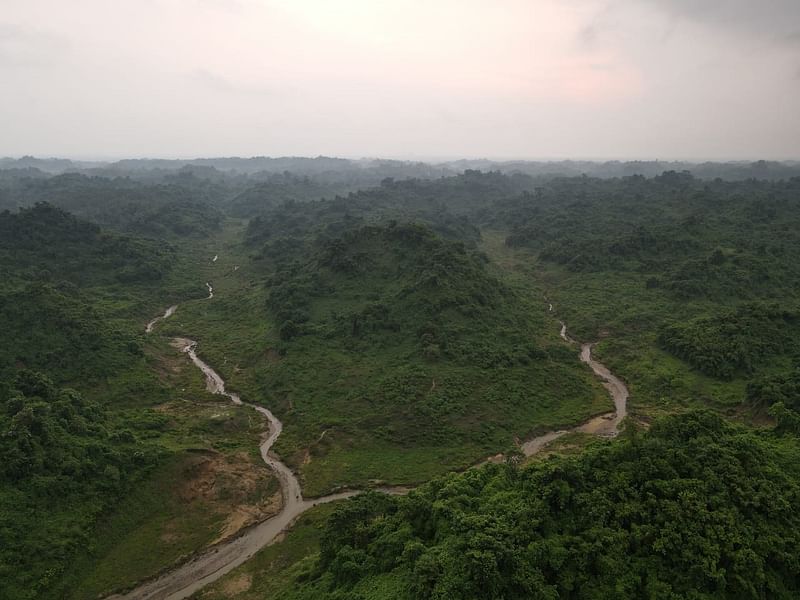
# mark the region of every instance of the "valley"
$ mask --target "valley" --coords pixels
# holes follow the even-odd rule
[[[180,231],[155,227],[154,238],[103,211],[102,222],[119,223],[120,230],[104,229],[47,203],[0,215],[6,242],[0,249],[0,262],[7,271],[0,307],[15,328],[0,346],[9,445],[4,528],[25,543],[0,566],[5,594],[20,598],[254,598],[267,589],[277,598],[470,596],[487,585],[479,568],[453,562],[482,526],[491,559],[498,589],[507,589],[521,567],[502,552],[534,534],[537,544],[563,544],[546,552],[588,564],[581,545],[591,525],[557,511],[578,511],[588,493],[603,507],[616,492],[624,495],[644,523],[660,523],[670,501],[673,486],[695,485],[701,463],[690,457],[654,466],[648,480],[636,476],[664,448],[671,458],[713,447],[734,463],[708,457],[720,487],[756,485],[791,507],[795,482],[794,370],[797,363],[794,236],[771,243],[767,228],[743,228],[753,209],[728,184],[666,179],[590,180],[550,179],[468,172],[451,178],[386,182],[342,197],[263,205],[243,218],[226,208],[240,181],[191,213],[203,226],[184,222]],[[773,195],[770,227],[791,228],[798,218],[792,181],[760,184]],[[697,218],[701,188],[727,215],[665,239],[660,233]],[[45,507],[54,492],[68,498],[68,512],[38,522],[14,500],[25,496]],[[543,567],[522,589],[565,590],[575,584]],[[603,535],[619,541],[635,534],[619,527],[620,514],[608,507],[599,517]],[[716,501],[746,521],[763,514],[726,490]],[[782,542],[792,548],[792,515],[775,506]],[[48,466],[37,457],[57,430],[64,446]],[[657,214],[636,211],[642,191],[664,200]],[[511,533],[525,518],[514,511],[535,512],[542,529]],[[613,560],[624,563],[641,541],[630,539]],[[608,488],[617,462],[626,476],[618,492]],[[710,585],[708,573],[692,573],[682,586]],[[735,461],[764,466],[749,480]],[[79,469],[88,485],[61,488]],[[658,582],[679,567],[659,562]],[[762,548],[762,536],[748,534],[746,545]],[[649,493],[659,500],[649,508],[637,503]],[[569,539],[545,541],[552,531],[564,531]],[[477,511],[489,512],[494,526],[479,520]],[[763,587],[775,578],[765,566]],[[560,472],[572,472],[562,490]]]

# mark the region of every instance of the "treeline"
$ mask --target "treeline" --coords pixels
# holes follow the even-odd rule
[[[751,374],[769,359],[782,353],[800,357],[800,344],[798,340],[800,317],[797,312],[784,309],[776,304],[745,304],[736,309],[710,317],[704,317],[676,323],[666,327],[659,333],[659,341],[669,351],[706,374],[721,378],[729,378],[737,374]]]
[[[13,210],[43,202],[56,206],[79,217],[118,231],[151,237],[190,236],[204,236],[219,229],[224,214],[214,205],[230,193],[225,185],[191,177],[174,178],[162,183],[144,183],[122,177],[93,177],[71,173],[46,178],[36,177],[0,177],[0,208]]]
[[[485,159],[467,159],[434,163],[379,159],[352,160],[332,157],[229,157],[186,159],[126,159],[114,162],[96,161],[76,161],[64,159],[26,156],[17,159],[0,157],[0,170],[23,169],[35,169],[54,174],[69,172],[129,174],[191,170],[211,170],[230,176],[240,174],[254,175],[279,173],[289,171],[302,175],[334,177],[378,177],[420,177],[433,178],[455,175],[467,170],[499,171],[505,173],[522,173],[535,176],[579,177],[584,175],[607,178],[641,175],[647,177],[657,176],[666,171],[689,171],[698,178],[707,179],[721,178],[728,180],[761,179],[778,180],[800,175],[800,165],[795,161],[752,161],[720,162],[656,161],[496,161]]]
[[[651,179],[639,177],[605,180],[583,178],[557,179],[537,187],[535,191],[497,204],[492,224],[512,229],[506,241],[509,246],[528,247],[541,253],[542,258],[578,272],[631,272],[649,275],[648,286],[662,288],[677,297],[689,299],[754,298],[786,293],[800,283],[800,268],[794,259],[800,252],[800,211],[797,200],[800,189],[800,178],[777,182],[753,181],[737,182],[701,181],[686,173],[665,173]]]
[[[410,179],[404,180],[384,179],[379,187],[353,192],[347,195],[311,203],[289,202],[277,206],[252,220],[248,229],[247,239],[250,244],[261,244],[284,237],[326,236],[333,237],[355,227],[372,224],[385,224],[389,222],[417,222],[425,225],[444,237],[473,243],[480,239],[479,227],[485,215],[490,213],[493,202],[516,195],[533,185],[532,179],[524,176],[504,176],[497,172],[483,173],[476,171],[468,171],[461,176],[431,180]]]
[[[308,176],[301,176],[288,172],[277,174],[271,174],[264,177],[264,181],[257,182],[232,198],[226,205],[227,212],[233,216],[246,217],[260,214],[268,210],[288,203],[313,201],[348,193],[355,188],[345,182],[338,184],[324,183]]]
[[[332,515],[324,532],[316,565],[301,574],[284,596],[290,598],[526,599],[531,598],[794,598],[800,591],[800,517],[796,511],[800,490],[793,446],[776,453],[777,441],[729,424],[708,412],[664,418],[647,431],[571,458],[556,459],[523,468],[507,465],[490,466],[440,478],[402,497],[367,494],[347,502]]]

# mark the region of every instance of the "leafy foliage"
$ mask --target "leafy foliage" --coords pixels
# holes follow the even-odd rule
[[[111,328],[76,288],[65,286],[61,289],[41,284],[31,284],[21,290],[0,295],[0,320],[5,323],[4,334],[0,340],[0,376],[16,366],[45,370],[59,381],[83,382],[98,381],[128,367],[130,362],[141,356],[142,351],[137,341],[126,333]]]
[[[608,404],[569,350],[543,340],[543,316],[532,316],[527,299],[489,272],[486,257],[466,243],[442,238],[425,225],[390,221],[384,225],[355,225],[335,236],[280,238],[280,250],[269,240],[259,256],[266,273],[267,310],[278,334],[273,351],[280,357],[259,373],[261,396],[293,398],[278,448],[304,475],[312,493],[319,493],[347,480],[363,482],[392,473],[396,481],[415,481],[425,474],[466,465],[493,450],[507,447],[515,435],[522,436],[549,421],[556,424],[602,412]],[[402,471],[382,465],[383,461],[397,462],[397,451],[419,453],[425,459],[407,463]],[[348,458],[366,451],[370,460]],[[316,210],[314,203],[306,203],[310,215]],[[349,472],[335,467],[345,461]]]
[[[75,391],[59,388],[46,377],[35,372],[23,370],[0,391],[0,451],[4,459],[0,469],[0,529],[4,543],[0,551],[0,596],[21,599],[41,597],[67,570],[70,558],[85,542],[96,517],[111,506],[124,490],[129,477],[154,461],[154,455],[138,443],[131,432],[123,430],[108,431],[105,411],[97,404],[86,400]]]
[[[163,243],[109,234],[96,225],[80,220],[58,208],[46,203],[38,203],[32,207],[13,213],[7,211],[0,213],[0,263],[12,279],[1,284],[7,286],[15,280],[56,281],[67,281],[77,285],[87,285],[146,282],[160,279],[169,268],[174,251]]]
[[[559,179],[540,184],[535,191],[499,203],[491,222],[512,227],[506,242],[511,246],[537,249],[543,259],[557,263],[575,272],[633,272],[647,275],[649,286],[683,299],[767,298],[785,294],[800,282],[800,268],[794,258],[800,250],[800,216],[797,205],[800,178],[783,181],[703,182],[686,173],[668,172],[651,180],[638,176],[607,180],[583,178]]]
[[[125,178],[92,177],[73,173],[47,178],[34,177],[18,179],[4,190],[0,179],[0,199],[8,208],[27,207],[44,201],[80,217],[119,231],[154,237],[191,237],[204,236],[219,229],[223,214],[211,205],[211,200],[225,193],[225,188],[216,188],[209,182],[191,177],[175,177],[165,183],[145,183]]]
[[[404,584],[393,597],[412,598],[738,598],[793,598],[800,590],[800,575],[797,503],[800,491],[796,470],[787,471],[774,454],[774,443],[727,424],[711,413],[693,413],[657,422],[648,433],[571,458],[542,463],[520,470],[507,466],[492,466],[438,479],[399,499],[368,495],[353,499],[332,515],[322,537],[317,573],[288,597],[355,598],[384,573],[397,573]]]
[[[711,317],[705,317],[674,324],[664,329],[659,338],[662,344],[673,353],[709,375],[727,379],[737,373],[751,373],[769,357],[785,352],[800,350],[797,344],[798,314],[781,309],[779,305],[746,304],[732,311]]]

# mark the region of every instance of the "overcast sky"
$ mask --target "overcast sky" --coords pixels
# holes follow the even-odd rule
[[[800,158],[800,0],[8,0],[0,0],[0,155],[65,156],[83,158],[138,156],[302,155],[375,156],[406,158]]]

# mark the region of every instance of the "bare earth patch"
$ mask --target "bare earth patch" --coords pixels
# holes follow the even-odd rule
[[[228,580],[227,580],[220,590],[224,597],[231,597],[245,592],[249,590],[252,584],[252,575],[247,573],[243,573]]]
[[[234,535],[244,528],[270,517],[279,512],[282,502],[280,490],[270,493],[269,486],[272,476],[271,471],[246,452],[225,455],[211,451],[202,451],[195,454],[188,459],[183,469],[184,477],[177,491],[182,502],[193,505],[198,504],[218,515],[226,517],[217,537],[211,543],[217,543]]]

